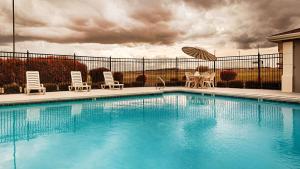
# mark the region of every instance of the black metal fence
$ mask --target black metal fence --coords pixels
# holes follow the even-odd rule
[[[25,74],[26,70],[36,70],[43,71],[41,79],[42,83],[57,85],[62,84],[67,85],[70,81],[70,70],[79,70],[83,72],[83,76],[92,83],[94,88],[99,87],[98,83],[102,83],[102,79],[93,77],[88,79],[88,75],[91,70],[100,69],[110,70],[118,75],[117,79],[124,83],[125,87],[142,86],[154,86],[157,82],[157,76],[161,76],[166,82],[167,86],[172,86],[183,85],[185,82],[184,72],[193,72],[197,69],[201,71],[205,71],[216,72],[215,84],[219,87],[254,88],[281,89],[282,61],[282,54],[271,54],[239,56],[218,57],[217,61],[206,61],[193,58],[178,58],[160,59],[138,58],[120,58],[87,56],[67,55],[33,53],[27,52],[25,53],[18,52],[14,54],[11,52],[0,52],[0,86],[4,86],[13,83],[22,86],[25,81]],[[225,82],[220,78],[220,73],[225,70],[229,70],[234,71],[237,75],[233,81]],[[143,79],[143,83],[136,83],[141,79]]]

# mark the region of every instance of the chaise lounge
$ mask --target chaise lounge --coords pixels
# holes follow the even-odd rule
[[[39,92],[40,93],[45,94],[46,90],[47,89],[43,86],[44,85],[40,83],[40,79],[39,72],[37,71],[27,71],[26,74],[26,85],[24,89],[24,92],[29,95],[32,90],[35,90]]]
[[[79,71],[71,71],[71,77],[72,83],[70,87],[69,85],[69,91],[73,91],[71,90],[78,91],[84,91],[84,90],[89,92],[91,90],[91,86],[86,83],[88,82],[83,82],[82,79],[81,72]]]
[[[102,84],[101,87],[103,89],[108,86],[110,90],[111,89],[115,89],[115,87],[120,88],[118,89],[123,89],[124,85],[125,84],[120,84],[119,81],[115,81],[113,77],[112,72],[108,71],[107,72],[103,72],[104,77],[105,81],[105,84]]]

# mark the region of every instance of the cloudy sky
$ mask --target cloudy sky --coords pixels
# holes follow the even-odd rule
[[[277,52],[276,44],[267,42],[266,37],[279,32],[300,27],[300,0],[294,0],[169,0],[44,0],[16,0],[16,25],[17,43],[16,50],[22,52],[28,50],[34,52],[70,54],[103,56],[124,57],[173,57],[184,56],[180,49],[184,46],[201,46],[213,53],[216,49],[216,56],[237,55],[239,51],[243,54],[255,54],[259,45],[263,53]],[[0,0],[0,51],[12,51],[12,27],[11,0]]]

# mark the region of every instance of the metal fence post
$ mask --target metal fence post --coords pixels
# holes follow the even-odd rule
[[[76,70],[76,54],[74,52],[73,61],[73,69]]]
[[[142,61],[142,70],[143,78],[145,78],[145,60],[143,56]],[[143,81],[143,86],[145,86],[145,81]]]
[[[258,78],[259,88],[262,88],[261,79],[261,57],[259,51],[258,54]]]
[[[176,63],[176,85],[180,84],[179,83],[179,73],[178,62],[178,58],[177,56],[175,61]]]
[[[109,68],[111,72],[112,70],[112,57],[110,55],[109,60]]]
[[[214,59],[213,64],[213,70],[215,74],[216,72],[216,61]],[[216,80],[216,75],[214,78],[214,87],[216,85],[215,78]]]
[[[26,56],[26,70],[30,69],[29,68],[29,51],[27,49]]]

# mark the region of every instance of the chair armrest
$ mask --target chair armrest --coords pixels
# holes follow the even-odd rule
[[[88,85],[88,83],[87,82],[83,82],[83,85]]]
[[[119,84],[119,81],[114,81],[115,84]]]
[[[44,85],[42,84],[39,85],[42,87],[44,87]]]

